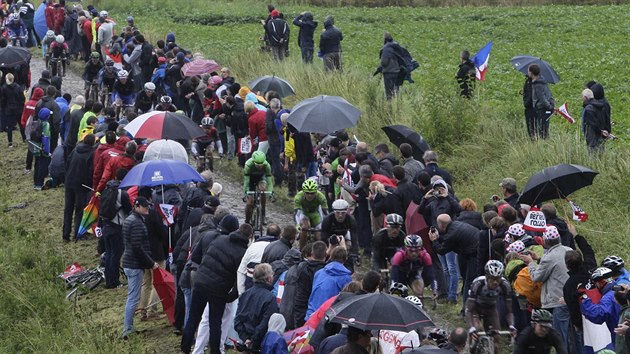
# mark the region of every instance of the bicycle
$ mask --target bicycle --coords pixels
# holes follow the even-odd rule
[[[92,80],[90,84],[88,86],[88,91],[86,95],[87,98],[92,100],[94,102],[98,102],[99,98],[99,89],[98,84],[96,80]]]
[[[513,334],[509,331],[497,331],[491,328],[486,332],[477,332],[478,338],[476,341],[471,339],[470,350],[470,354],[495,354],[495,350],[494,335],[501,335],[499,336],[507,335],[511,336]],[[509,347],[513,346],[514,340],[512,337]]]
[[[272,192],[266,191],[261,191],[255,190],[257,191],[248,191],[246,195],[253,195],[254,197],[253,213],[252,214],[251,222],[254,232],[254,236],[256,236],[256,232],[258,232],[258,237],[263,236],[263,229],[265,214],[262,208],[262,202],[261,204],[262,195],[272,195]]]
[[[307,228],[300,227],[299,229],[298,238],[300,250],[304,248],[307,244],[312,243],[321,239],[321,229],[311,227]]]
[[[66,299],[69,299],[74,296],[75,298],[80,295],[83,295],[92,290],[93,290],[105,280],[104,267],[96,267],[89,270],[85,270],[70,276],[65,279],[67,289],[72,289],[66,294]]]
[[[112,105],[111,93],[109,92],[109,88],[107,85],[103,85],[103,88],[101,89],[100,96],[100,100],[102,103],[104,107],[108,107]]]
[[[197,171],[201,173],[205,170],[215,171],[213,169],[213,152],[210,147],[211,146],[207,146],[204,155],[200,156],[197,157]]]
[[[52,76],[65,76],[65,73],[63,67],[63,58],[61,58],[51,57],[49,61],[50,70]]]

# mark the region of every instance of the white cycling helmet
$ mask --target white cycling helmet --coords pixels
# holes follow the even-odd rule
[[[411,296],[407,296],[405,299],[422,308],[423,306],[421,299],[416,296],[410,295]]]
[[[65,39],[63,35],[57,35],[55,41],[56,39],[56,42],[60,43],[64,43]]]
[[[20,18],[19,19],[19,14],[15,13],[13,13],[9,15],[9,20],[11,21],[15,20],[19,20]]]
[[[347,201],[343,199],[337,199],[332,203],[332,207],[333,211],[347,211],[347,210],[349,207],[349,205]]]
[[[160,100],[162,102],[160,103],[170,104],[172,102],[172,98],[170,96],[164,95],[166,96],[162,96]]]
[[[46,37],[50,38],[54,38],[55,36],[55,32],[52,30],[48,30],[46,33]]]
[[[494,277],[501,277],[503,273],[504,269],[504,266],[500,261],[496,260],[491,260],[486,263],[486,264],[484,268],[485,272],[486,275]]]
[[[120,70],[118,73],[118,77],[119,79],[123,79],[128,78],[129,74],[126,70]]]
[[[99,17],[102,17],[107,18],[108,16],[108,12],[104,10],[99,13]]]
[[[154,91],[155,91],[156,87],[154,83],[150,82],[146,82],[144,86],[145,90]]]
[[[204,117],[203,119],[202,117],[201,124],[203,126],[213,126],[214,122],[212,118],[210,117]]]

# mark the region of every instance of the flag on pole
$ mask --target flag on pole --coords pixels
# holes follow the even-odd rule
[[[175,221],[175,217],[178,211],[176,206],[175,205],[165,204],[159,204],[159,208],[158,209],[159,213],[161,216],[165,225],[165,226],[169,226],[173,225]]]
[[[481,49],[480,49],[478,53],[473,56],[472,61],[474,63],[476,70],[476,79],[480,81],[485,81],[485,75],[487,70],[489,58],[493,43],[494,42],[490,41]]]
[[[566,101],[565,103],[558,108],[556,110],[557,113],[563,117],[572,124],[575,123],[575,120],[571,115],[568,110],[568,106]]]
[[[574,221],[585,222],[588,218],[588,214],[579,206],[573,202],[569,200],[567,200],[571,207],[573,212],[573,219]]]

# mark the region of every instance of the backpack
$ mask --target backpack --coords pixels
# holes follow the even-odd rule
[[[122,193],[117,184],[112,185],[107,185],[105,189],[102,192],[100,196],[99,217],[100,217],[106,220],[112,220],[116,217],[118,212],[121,208],[120,202],[119,202],[121,194]]]
[[[30,126],[30,129],[29,140],[34,143],[42,143],[43,133],[43,125],[40,119],[32,119]]]

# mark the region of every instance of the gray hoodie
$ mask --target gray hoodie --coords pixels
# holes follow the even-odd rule
[[[532,82],[532,96],[533,106],[535,110],[543,110],[550,111],[554,110],[555,102],[547,82],[543,78],[539,78]]]
[[[554,308],[564,306],[559,300],[563,295],[563,287],[569,277],[565,262],[565,255],[571,248],[559,244],[545,250],[544,254],[537,264],[535,261],[530,262],[528,266],[531,279],[536,282],[542,282],[541,299],[543,308]]]

